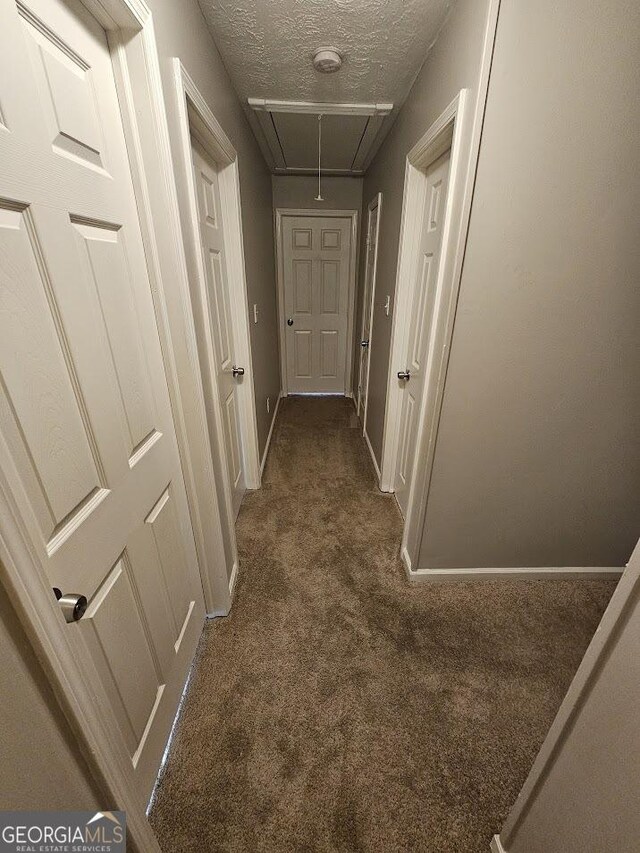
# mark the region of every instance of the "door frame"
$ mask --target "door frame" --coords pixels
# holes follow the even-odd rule
[[[423,398],[417,420],[416,448],[401,547],[401,553],[406,566],[415,565],[419,551],[439,421],[439,416],[459,288],[464,242],[462,223],[465,197],[469,190],[469,173],[464,167],[469,159],[469,149],[463,143],[469,92],[463,88],[409,152],[406,161],[396,285],[395,307],[391,338],[381,477],[381,490],[393,492],[399,451],[402,404],[402,389],[395,372],[405,368],[409,323],[415,292],[419,241],[427,183],[426,170],[446,152],[450,150],[450,167],[434,305],[426,362]]]
[[[282,219],[287,216],[318,218],[337,217],[351,220],[351,244],[349,266],[349,283],[345,372],[345,397],[353,398],[353,350],[355,318],[356,280],[356,268],[359,214],[357,210],[328,210],[277,208],[275,212],[275,233],[278,304],[278,337],[280,354],[282,397],[288,396],[288,387],[285,328],[286,319],[284,292],[284,254],[282,244]]]
[[[380,222],[383,194],[379,191],[367,206],[366,244],[365,253],[365,264],[363,290],[363,305],[360,340],[364,340],[364,334],[366,311],[369,315],[369,344],[368,348],[369,368],[367,372],[367,393],[362,421],[363,427],[363,434],[370,445],[366,430],[366,421],[368,406],[368,389],[370,373],[371,343],[373,336],[373,314],[375,301]],[[364,298],[366,291],[366,283],[369,270],[369,231],[372,212],[377,207],[378,212],[376,221],[375,244],[369,305],[364,304]],[[360,416],[362,389],[362,356],[358,378],[358,395],[356,409],[358,416]]]
[[[196,345],[204,354],[205,365],[201,365],[197,355],[202,383],[213,414],[213,439],[214,467],[219,471],[220,501],[223,507],[222,522],[227,548],[226,563],[229,568],[229,592],[233,594],[239,564],[231,486],[227,473],[228,469],[227,451],[224,439],[224,423],[215,368],[214,343],[209,325],[204,320],[208,313],[208,289],[202,251],[196,189],[193,176],[192,135],[218,167],[218,174],[223,223],[228,286],[236,292],[229,297],[235,355],[239,363],[246,368],[244,379],[238,386],[239,418],[242,460],[246,489],[260,489],[262,470],[260,462],[252,362],[246,274],[244,252],[238,160],[236,150],[179,58],[172,58],[171,63],[177,110],[176,130],[178,154],[178,192],[189,280],[190,298],[195,325]]]
[[[206,422],[204,395],[195,354],[195,329],[189,301],[189,290],[160,67],[152,15],[144,0],[81,0],[107,33],[128,153],[175,428],[207,612],[213,615],[228,614],[232,598],[226,568],[220,514]],[[128,845],[141,853],[162,853],[145,813],[146,807],[130,773],[131,763],[105,692],[87,656],[79,653],[76,633],[65,623],[12,495],[4,468],[14,465],[6,446],[0,439],[0,578],[57,698],[91,774],[99,786],[106,806],[119,808],[127,812]]]

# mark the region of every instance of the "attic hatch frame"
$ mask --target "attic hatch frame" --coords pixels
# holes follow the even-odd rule
[[[296,174],[303,175],[317,173],[317,167],[294,167],[287,164],[285,156],[278,134],[273,115],[278,113],[338,116],[359,116],[368,118],[349,169],[333,169],[323,165],[323,174],[328,175],[363,175],[371,162],[384,136],[383,131],[391,125],[386,119],[395,107],[392,103],[331,103],[273,100],[249,97],[248,101],[250,121],[263,154],[271,170],[276,174]]]

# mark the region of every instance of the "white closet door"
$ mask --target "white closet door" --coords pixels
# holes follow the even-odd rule
[[[243,381],[241,375],[235,375],[234,341],[225,252],[225,242],[218,176],[216,168],[200,145],[192,139],[192,153],[204,271],[207,285],[206,323],[208,322],[211,355],[216,376],[223,422],[224,445],[234,517],[237,517],[246,488],[240,428],[240,405],[238,397],[238,384]]]
[[[409,374],[409,379],[399,380],[403,389],[400,428],[400,440],[394,487],[397,500],[402,513],[406,516],[416,445],[416,429],[424,388],[426,362],[433,318],[433,312],[440,255],[450,159],[449,151],[432,165],[428,171],[419,251],[413,289],[414,293],[405,369]]]
[[[282,229],[284,277],[285,337],[288,393],[345,393],[346,387],[347,330],[349,290],[349,268],[351,252],[351,222],[348,218],[312,216],[301,217],[284,216]]]
[[[23,520],[51,586],[88,597],[88,608],[81,621],[67,625],[87,663],[87,678],[96,680],[96,695],[105,695],[131,758],[131,768],[144,797],[150,793],[202,626],[204,604],[120,114],[106,34],[82,4],[68,0],[27,0],[2,4],[0,33],[0,356],[0,459]]]

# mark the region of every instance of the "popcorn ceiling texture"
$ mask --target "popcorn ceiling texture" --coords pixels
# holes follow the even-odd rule
[[[392,102],[398,107],[404,100],[452,5],[452,0],[270,0],[198,0],[241,100],[249,97],[328,102]],[[316,49],[324,45],[334,46],[343,53],[344,65],[338,74],[324,75],[312,69],[311,58]]]

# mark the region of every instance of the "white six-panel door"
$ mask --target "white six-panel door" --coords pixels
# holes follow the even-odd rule
[[[406,516],[416,445],[416,428],[424,390],[426,359],[433,318],[433,312],[442,236],[450,158],[449,151],[432,165],[427,172],[426,189],[419,248],[413,290],[413,300],[405,364],[402,370],[409,371],[410,379],[398,380],[403,390],[402,395],[399,447],[395,475],[394,489],[397,501],[402,513]]]
[[[365,277],[363,300],[363,313],[359,377],[358,390],[357,411],[363,422],[363,430],[366,430],[366,417],[368,390],[369,367],[371,348],[371,334],[375,293],[375,285],[381,194],[369,205],[366,244]]]
[[[284,216],[282,228],[282,242],[284,305],[286,327],[284,332],[287,372],[287,389],[289,393],[345,393],[347,387],[346,374],[351,244],[351,219],[338,217]]]
[[[223,434],[233,512],[236,518],[246,489],[242,450],[238,393],[238,383],[243,381],[241,376],[234,376],[234,341],[225,252],[225,240],[219,184],[217,171],[204,150],[196,141],[192,139],[192,153],[204,271],[207,285],[206,320],[209,325],[212,354],[223,421]]]
[[[130,756],[132,771],[143,797],[150,793],[202,625],[204,604],[114,80],[105,33],[83,5],[73,0],[26,0],[18,5],[8,0],[1,7],[0,46],[0,460],[21,517],[51,587],[88,596],[89,604],[82,621],[66,625],[87,665],[87,678],[97,677],[96,694],[105,696]]]

